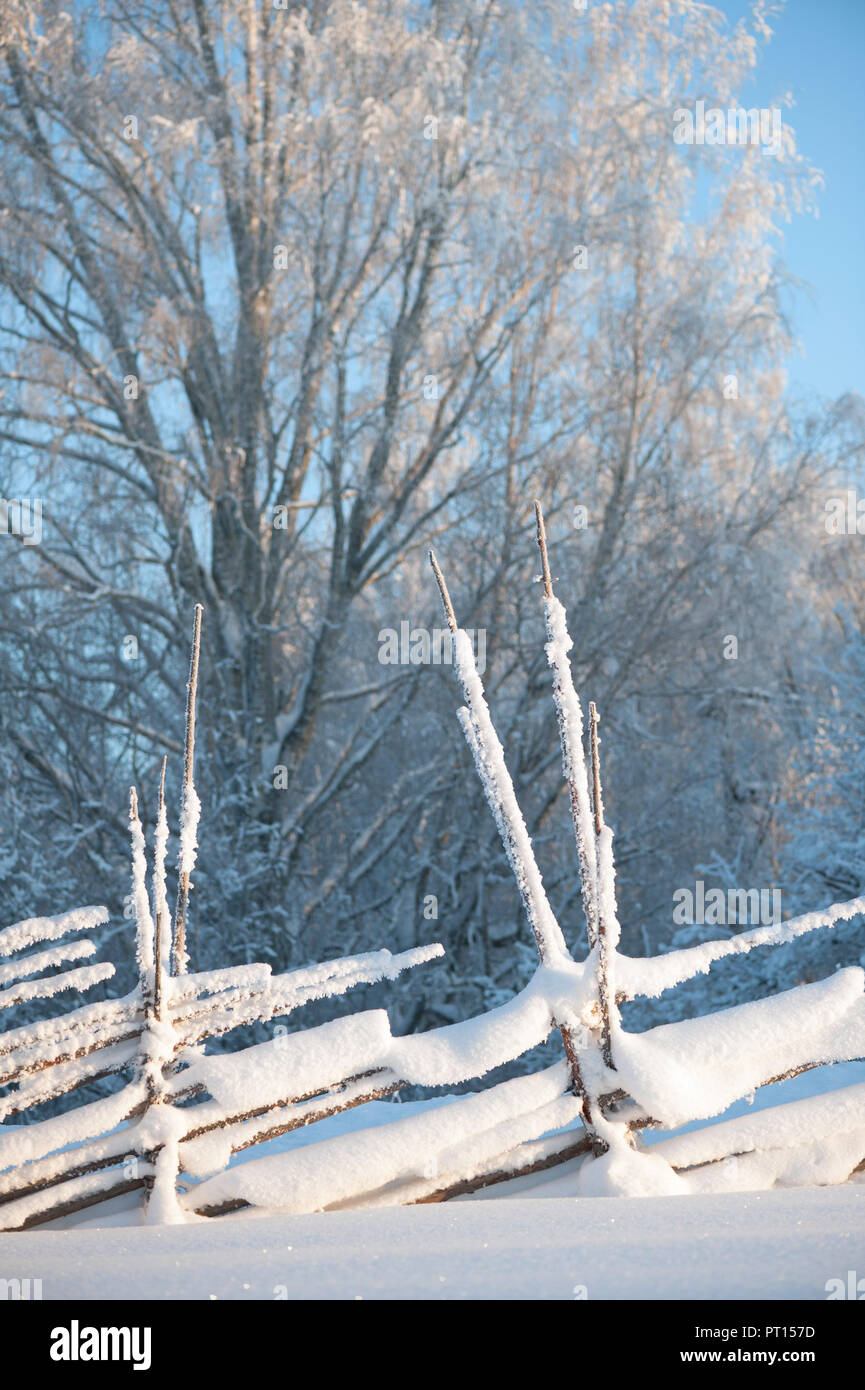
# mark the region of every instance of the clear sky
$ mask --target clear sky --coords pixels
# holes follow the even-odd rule
[[[823,171],[826,185],[819,196],[820,218],[798,217],[785,229],[784,259],[792,274],[810,283],[811,290],[797,296],[794,327],[805,351],[790,362],[790,382],[834,397],[847,390],[865,391],[865,146],[865,0],[788,0],[785,8],[771,22],[774,33],[751,83],[742,94],[747,105],[770,106],[788,89],[797,104],[782,115],[795,129],[798,149]],[[749,11],[747,0],[713,0],[734,21]]]

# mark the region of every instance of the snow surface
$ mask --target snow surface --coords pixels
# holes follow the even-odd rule
[[[865,1267],[865,1185],[848,1187],[684,1197],[672,1204],[665,1198],[573,1200],[458,1201],[442,1205],[326,1213],[319,1215],[230,1217],[183,1226],[50,1230],[0,1235],[0,1277],[41,1278],[44,1299],[143,1299],[147,1300],[472,1299],[772,1299],[825,1300],[827,1281]]]

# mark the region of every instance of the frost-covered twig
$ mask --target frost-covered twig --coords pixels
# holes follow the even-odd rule
[[[66,1061],[85,1054],[93,1046],[103,1046],[124,1040],[120,1035],[133,1036],[143,1017],[140,994],[137,988],[123,999],[85,1005],[68,1014],[5,1031],[0,1036],[0,1058],[6,1059],[0,1065],[0,1085],[13,1078],[16,1072],[27,1072],[56,1061]]]
[[[410,1201],[409,1205],[431,1204],[445,1202],[459,1196],[468,1195],[495,1185],[538,1173],[568,1162],[592,1152],[592,1141],[588,1136],[573,1130],[565,1130],[548,1138],[519,1145],[508,1154],[505,1162],[499,1160],[488,1170],[484,1170],[470,1178],[463,1178]]]
[[[135,1062],[135,1087],[144,1087],[145,1109],[157,1112],[150,1122],[153,1136],[163,1135],[163,1142],[154,1146],[159,1215],[162,1221],[170,1219],[170,1196],[177,1170],[176,1118],[165,1096],[164,1070],[174,1055],[176,1041],[171,1024],[164,1020],[166,949],[163,936],[163,923],[168,921],[165,885],[165,855],[168,833],[164,794],[165,761],[163,762],[153,871],[153,893],[156,922],[155,926],[147,890],[147,864],[145,835],[139,815],[137,793],[134,785],[130,790],[130,830],[132,841],[132,897],[136,926],[136,952],[139,971],[139,991],[144,1013],[143,1026],[137,1033],[137,1047],[131,1056],[124,1048],[115,1066],[110,1056],[88,1063],[70,1063],[64,1070],[73,1081],[77,1072],[105,1075]],[[51,1078],[41,1083],[40,1089],[49,1089]],[[58,1082],[64,1081],[64,1071],[61,1067]]]
[[[17,980],[22,980],[58,965],[88,958],[95,954],[96,948],[91,940],[85,939],[81,941],[65,943],[40,952],[34,953],[5,965],[0,966],[0,987],[4,987]]]
[[[481,1092],[456,1098],[448,1105],[393,1120],[389,1125],[345,1134],[326,1146],[298,1149],[242,1164],[206,1179],[184,1204],[200,1211],[227,1210],[225,1203],[240,1201],[296,1212],[319,1210],[353,1198],[369,1205],[400,1203],[406,1192],[416,1196],[418,1181],[428,1188],[442,1184],[424,1177],[431,1156],[435,1154],[441,1175],[456,1180],[504,1157],[514,1145],[539,1139],[546,1133],[572,1123],[578,1116],[578,1101],[566,1088],[569,1079],[567,1065],[562,1061],[538,1073],[505,1081]]]
[[[36,1192],[35,1195],[11,1202],[2,1209],[3,1229],[26,1229],[79,1212],[104,1201],[143,1188],[151,1170],[148,1164],[138,1163],[134,1176],[128,1176],[126,1168],[114,1168],[106,1172],[89,1173],[64,1185],[58,1194]]]
[[[27,1077],[16,1072],[17,1088],[0,1099],[0,1121],[70,1092],[84,1085],[128,1069],[136,1054],[136,1039],[132,1038],[123,1043],[103,1048],[84,1057],[64,1062],[55,1063]]]
[[[143,1085],[133,1084],[118,1092],[33,1125],[0,1129],[0,1170],[57,1152],[70,1146],[105,1134],[141,1111],[146,1101],[146,1094]]]
[[[188,1045],[229,1032],[243,1025],[286,1015],[308,1002],[343,994],[356,985],[394,979],[403,971],[444,954],[442,945],[436,943],[395,954],[382,950],[298,970],[274,977],[261,987],[227,991],[204,1002],[196,1000],[178,1009],[173,1019],[181,1044]]]

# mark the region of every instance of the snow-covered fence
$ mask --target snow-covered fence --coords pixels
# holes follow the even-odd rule
[[[537,507],[547,642],[586,923],[587,955],[574,961],[547,897],[466,633],[459,628],[441,570],[431,556],[454,643],[455,664],[466,702],[459,717],[512,868],[539,954],[537,973],[513,1000],[476,1018],[411,1037],[393,1037],[384,1010],[367,1011],[232,1052],[206,1056],[203,1043],[243,1025],[285,1017],[312,999],[340,995],[357,984],[383,980],[443,953],[437,943],[394,955],[382,950],[276,975],[259,963],[188,975],[183,931],[195,854],[199,808],[192,777],[200,615],[197,611],[189,690],[178,896],[173,929],[166,894],[167,821],[162,771],[150,892],[145,837],[133,788],[130,809],[138,984],[130,995],[0,1034],[0,1121],[102,1078],[122,1076],[121,1090],[33,1125],[0,1128],[0,1228],[22,1228],[141,1187],[151,1219],[176,1222],[191,1212],[212,1217],[250,1205],[303,1213],[347,1204],[370,1206],[438,1201],[580,1158],[575,1194],[674,1192],[846,1179],[865,1156],[865,1084],[645,1145],[642,1132],[716,1117],[737,1099],[810,1068],[865,1056],[865,974],[856,967],[769,998],[633,1035],[621,1026],[620,1004],[675,988],[723,957],[777,944],[865,913],[864,898],[646,960],[620,952],[612,832],[604,820],[597,710],[591,705],[586,759],[582,709],[572,681],[566,613],[553,594],[542,516]],[[408,1087],[444,1088],[475,1080],[534,1049],[557,1031],[565,1057],[550,1067],[362,1129],[236,1165],[231,1158],[253,1146]],[[33,982],[41,970],[88,959],[95,948],[87,941],[36,952],[0,967],[0,1007],[91,985],[113,974],[111,966],[86,966]],[[86,910],[18,925],[0,933],[0,958],[100,923],[104,909]]]
[[[64,1015],[0,1032],[0,1089],[15,1084],[16,1090],[0,1098],[0,1121],[29,1107],[62,1094],[84,1079],[107,1074],[117,1057],[104,1054],[110,1044],[121,1044],[134,1036],[133,1010],[125,1000],[89,1005]],[[87,906],[50,918],[27,919],[0,932],[0,987],[0,1010],[51,998],[66,991],[84,991],[114,975],[111,963],[100,963],[33,979],[52,967],[93,956],[97,948],[89,938],[32,953],[28,947],[92,929],[108,921],[107,909]],[[103,1054],[94,1061],[86,1060],[97,1051]]]
[[[597,711],[590,706],[590,768],[585,758],[582,709],[572,682],[566,613],[553,594],[542,515],[537,507],[547,641],[586,921],[588,953],[582,963],[572,960],[548,899],[484,695],[468,634],[459,628],[441,571],[431,556],[454,643],[455,663],[465,699],[459,716],[517,883],[541,962],[529,987],[500,1010],[413,1038],[379,1040],[388,1060],[382,1081],[441,1087],[479,1076],[532,1048],[556,1029],[562,1037],[565,1061],[543,1071],[365,1130],[229,1168],[227,1151],[192,1148],[190,1162],[205,1180],[185,1199],[194,1210],[215,1214],[249,1204],[300,1212],[345,1204],[373,1205],[441,1200],[581,1157],[577,1192],[680,1192],[718,1185],[721,1168],[725,1189],[783,1181],[843,1181],[865,1156],[865,1086],[848,1087],[813,1102],[797,1102],[644,1148],[640,1131],[711,1118],[753,1091],[814,1067],[865,1055],[865,978],[860,968],[763,1000],[634,1035],[622,1028],[618,1005],[638,997],[655,996],[710,968],[713,960],[780,943],[865,913],[865,898],[728,938],[640,961],[620,951],[612,834],[603,817]],[[727,1159],[744,1159],[732,1173]]]
[[[158,1220],[169,1220],[179,1144],[216,1132],[229,1153],[280,1132],[278,1111],[305,1099],[308,1076],[294,1073],[300,1039],[307,1053],[328,1055],[327,1044],[341,1020],[259,1046],[277,1051],[281,1065],[270,1092],[264,1084],[261,1053],[254,1047],[233,1056],[203,1058],[198,1046],[205,1038],[258,1019],[284,1017],[312,999],[341,994],[356,985],[384,979],[442,953],[436,945],[392,955],[386,950],[272,977],[267,965],[243,966],[165,980],[164,1016],[157,1020],[140,986],[123,1000],[84,1007],[58,1019],[22,1027],[0,1035],[0,1084],[16,1087],[0,1100],[0,1114],[5,1120],[102,1077],[122,1073],[126,1082],[118,1092],[26,1126],[0,1126],[0,1228],[10,1229],[35,1224],[133,1190],[157,1187]],[[323,1115],[389,1092],[379,1084],[344,1080],[353,1064],[352,1055],[330,1054],[332,1067],[322,1088],[339,1087],[321,1108]],[[248,1051],[256,1084],[244,1085],[234,1105],[226,1088],[218,1091],[224,1101],[184,1108],[182,1102],[207,1090],[208,1067],[245,1058]],[[169,1181],[159,1188],[159,1162],[171,1164]],[[362,1065],[373,1070],[380,1059],[367,1055]]]
[[[391,1035],[382,1012],[337,1021],[227,1057],[203,1057],[202,1043],[244,1025],[285,1017],[311,1000],[341,995],[357,985],[381,981],[442,954],[438,943],[393,954],[384,949],[272,976],[269,965],[251,964],[188,975],[184,926],[195,856],[199,806],[193,779],[195,711],[201,614],[197,609],[188,690],[184,784],[178,872],[179,886],[173,933],[166,892],[167,819],[164,793],[165,763],[160,783],[151,890],[147,886],[147,851],[134,787],[131,792],[132,890],[139,978],[135,989],[123,999],[84,1006],[63,1016],[0,1032],[0,1122],[70,1094],[90,1082],[118,1075],[123,1083],[117,1092],[32,1124],[0,1127],[0,1228],[15,1229],[36,1224],[138,1189],[147,1191],[149,1218],[162,1222],[183,1219],[176,1202],[180,1165],[214,1152],[227,1155],[297,1126],[392,1092],[393,1080],[382,1080],[384,1043]],[[96,947],[88,940],[22,956],[0,967],[0,1008],[95,984],[114,975],[112,964],[97,964],[31,981],[29,977],[56,965],[91,957]],[[0,959],[107,921],[105,908],[89,908],[48,919],[34,919],[0,931]]]

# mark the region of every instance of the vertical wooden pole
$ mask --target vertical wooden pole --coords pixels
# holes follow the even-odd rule
[[[611,1010],[615,1008],[615,1002],[611,997],[610,982],[610,944],[603,895],[599,890],[598,937],[598,992],[601,1015],[601,1043],[604,1062],[610,1069],[615,1070],[611,1040]],[[600,771],[598,730],[599,716],[593,701],[590,705],[590,719],[594,798],[595,830],[598,842],[598,863],[599,885],[601,878],[600,849],[599,842],[604,826]]]
[[[183,793],[183,817],[188,816],[193,792],[196,711],[201,631],[203,608],[201,604],[196,604],[194,629],[187,694]],[[174,973],[178,975],[186,973],[186,930],[190,885],[190,871],[182,868],[179,879],[174,928]]]
[[[569,665],[565,671],[554,665],[554,694],[579,866],[582,897],[589,949],[593,948],[597,940],[597,857],[594,851],[588,803],[588,782],[582,738],[582,713],[578,697],[574,688]],[[540,502],[535,500],[537,539],[541,557],[545,597],[547,601],[554,599],[543,514]],[[573,701],[573,709],[578,712],[579,729],[575,737],[568,718],[566,705],[569,694]],[[547,636],[552,643],[554,635],[549,609],[545,604]]]

